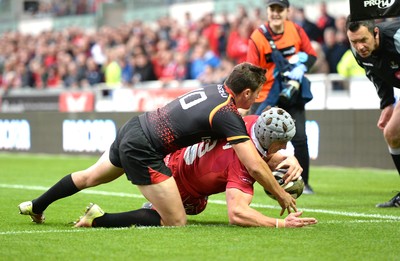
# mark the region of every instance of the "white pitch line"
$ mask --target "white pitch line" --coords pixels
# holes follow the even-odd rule
[[[91,194],[97,195],[114,196],[122,197],[139,198],[144,198],[142,195],[125,193],[119,192],[114,192],[100,191],[88,189],[86,189],[81,191],[78,193]],[[34,186],[18,185],[0,184],[0,188],[16,189],[33,190],[41,191],[45,191],[49,189],[48,187],[40,186]]]
[[[39,230],[41,231],[36,230],[32,231],[28,230],[20,231],[8,231],[0,232],[0,235],[9,235],[28,234],[34,234],[39,233],[37,234],[52,233],[68,233],[87,232],[104,231],[104,228],[88,229],[81,229],[75,228],[77,229],[59,230]],[[130,228],[107,228],[107,232],[109,230],[126,230]]]
[[[353,212],[347,212],[318,209],[305,208],[301,211],[310,212],[337,215],[350,217],[367,218],[383,219],[400,221],[400,216],[385,215],[377,214],[372,214]],[[79,192],[80,193],[97,195],[112,196],[122,197],[137,198],[144,198],[142,195],[129,193],[115,192],[100,191],[96,190],[87,189]],[[16,185],[4,184],[0,184],[0,188],[16,189],[33,190],[46,191],[49,187],[37,186]],[[275,205],[268,205],[256,203],[252,203],[251,206],[259,208],[280,209],[280,207]],[[213,204],[226,205],[226,201],[222,200],[214,200],[210,199],[208,202]]]
[[[354,223],[389,223],[400,222],[397,220],[383,220],[379,219],[377,220],[347,220],[349,221],[341,220],[331,220],[320,222],[318,223],[335,224]]]
[[[35,230],[29,231],[31,230],[17,231],[6,231],[0,232],[0,236],[5,235],[12,235],[33,234],[56,233],[72,233],[85,232],[85,233],[89,232],[110,231],[110,230],[119,231],[132,229],[132,227],[126,227],[124,228],[94,228],[78,229],[78,228],[63,230]],[[333,220],[318,222],[320,224],[342,224],[347,223],[345,224],[352,223],[388,223],[399,222],[396,220],[384,220],[378,219],[380,220],[351,220],[349,221]],[[185,227],[222,227],[231,226],[228,224],[219,224],[221,225],[213,224],[190,224]],[[144,226],[142,227],[135,227],[135,229],[141,229],[139,230],[148,229],[175,229],[179,227],[166,227]]]

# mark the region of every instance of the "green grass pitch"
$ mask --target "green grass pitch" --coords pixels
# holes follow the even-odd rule
[[[90,202],[98,203],[106,212],[128,211],[140,207],[145,200],[134,186],[129,183],[124,176],[114,182],[83,191],[71,197],[57,201],[46,210],[46,224],[38,225],[31,222],[28,216],[19,215],[17,206],[20,202],[30,200],[36,197],[66,174],[88,167],[97,160],[97,157],[81,156],[49,156],[45,155],[9,154],[0,154],[0,215],[1,219],[0,238],[0,260],[185,260],[346,260],[400,260],[400,208],[382,209],[375,208],[375,204],[389,200],[400,187],[400,178],[395,170],[357,169],[311,166],[311,183],[316,193],[315,195],[302,195],[297,201],[298,208],[304,211],[303,216],[314,216],[320,221],[316,226],[298,229],[246,228],[228,225],[224,194],[212,195],[206,210],[198,216],[188,216],[188,226],[179,228],[168,228],[164,227],[113,229],[73,228],[71,222],[79,217]],[[252,205],[267,216],[278,217],[280,209],[277,203],[265,195],[261,187],[257,185]]]

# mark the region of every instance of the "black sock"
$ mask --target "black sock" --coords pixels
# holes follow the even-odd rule
[[[80,191],[75,185],[72,179],[71,174],[68,174],[60,180],[44,193],[39,197],[33,200],[32,199],[33,207],[32,211],[37,214],[43,213],[43,212],[50,204],[59,199],[67,197],[72,195]]]
[[[139,209],[133,211],[117,213],[107,213],[104,215],[95,219],[92,224],[92,227],[104,227],[108,228],[115,227],[129,227],[134,225],[139,226],[161,226],[161,218],[159,214],[155,210],[151,209]]]
[[[400,176],[400,155],[397,155],[391,154],[393,161]]]

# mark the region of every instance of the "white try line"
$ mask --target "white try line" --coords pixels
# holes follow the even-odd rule
[[[400,221],[400,216],[387,215],[377,214],[372,214],[353,212],[348,212],[319,209],[303,208],[299,210],[306,212],[321,213],[326,214],[337,215],[351,217],[364,218],[383,219],[396,221]],[[80,193],[96,195],[112,196],[121,197],[136,198],[140,198],[145,199],[142,195],[138,194],[117,192],[98,191],[98,190],[85,189],[79,192]],[[31,190],[46,191],[49,187],[39,186],[13,185],[6,184],[0,184],[0,188],[16,189]],[[274,205],[270,205],[255,203],[250,204],[252,207],[274,209],[280,209],[280,206]],[[226,201],[222,200],[215,200],[209,199],[208,202],[209,203],[221,205],[226,205]]]
[[[331,220],[325,221],[322,223],[331,224],[335,224],[352,223],[389,223],[400,222],[397,220],[380,220],[382,219],[377,220],[371,219],[373,220],[345,220],[347,221],[341,220]]]
[[[6,231],[0,232],[0,235],[10,235],[29,234],[40,234],[53,233],[51,234],[58,233],[68,233],[87,232],[94,232],[104,230],[104,228],[90,229],[84,229],[74,228],[76,229],[60,230],[41,230],[39,231],[35,230],[29,231],[31,230],[15,231]],[[107,230],[126,230],[130,228],[128,228],[107,228]]]
[[[82,232],[86,233],[91,232],[111,231],[122,231],[132,229],[148,230],[155,229],[159,230],[160,229],[177,229],[180,227],[173,227],[147,226],[137,227],[131,226],[133,227],[115,228],[89,228],[91,229],[85,228],[77,228],[62,230],[34,230],[12,231],[0,231],[0,236],[4,235],[41,234],[50,234],[63,233],[61,234],[70,233],[76,233]],[[384,220],[380,219],[378,220],[352,220],[348,221],[340,220],[333,220],[318,222],[320,224],[342,224],[347,223],[345,224],[352,223],[389,223],[400,222],[396,220]],[[189,224],[184,227],[226,227],[232,225],[226,224]]]

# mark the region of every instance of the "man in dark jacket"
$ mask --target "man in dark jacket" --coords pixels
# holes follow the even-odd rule
[[[346,24],[347,35],[349,39],[353,53],[359,65],[365,69],[366,75],[375,86],[380,100],[381,115],[376,126],[383,131],[384,137],[393,160],[399,174],[400,174],[400,103],[396,102],[394,92],[394,88],[400,88],[400,21],[376,24],[373,20],[359,21],[352,21],[351,16],[348,16]],[[378,207],[400,207],[400,192],[387,202],[375,205]]]

